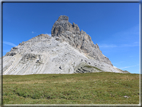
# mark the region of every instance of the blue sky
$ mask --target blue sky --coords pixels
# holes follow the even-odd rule
[[[139,3],[3,3],[3,55],[10,51],[12,47],[16,46],[20,43],[28,40],[40,34],[51,34],[51,30],[54,23],[60,15],[68,15],[70,23],[75,23],[79,26],[80,30],[84,30],[88,34],[90,35],[94,44],[98,44],[102,52],[105,56],[109,58],[113,65],[123,70],[127,70],[132,73],[139,73]]]

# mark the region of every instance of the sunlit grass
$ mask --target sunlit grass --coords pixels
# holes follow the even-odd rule
[[[18,75],[4,75],[3,78],[3,103],[6,104],[138,104],[139,102],[139,75],[137,74],[128,74],[114,73],[104,72],[98,72],[100,73],[95,73],[73,74],[47,74],[25,75],[22,76]],[[126,96],[128,97],[123,97]]]

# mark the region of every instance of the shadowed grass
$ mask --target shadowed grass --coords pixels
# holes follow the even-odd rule
[[[3,78],[3,103],[6,104],[138,104],[139,102],[139,75],[137,74],[128,74],[114,73],[104,72],[98,72],[100,73],[95,73],[73,74],[47,74],[21,75],[4,75]],[[127,95],[127,98],[123,97]]]

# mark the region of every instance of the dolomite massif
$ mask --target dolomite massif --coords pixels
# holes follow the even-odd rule
[[[110,72],[125,73],[125,72],[113,66],[111,62],[107,57],[103,55],[98,45],[93,43],[90,36],[85,32],[84,31],[79,29],[78,25],[74,23],[72,25],[69,21],[69,19],[67,16],[61,15],[58,19],[54,24],[51,31],[51,38],[49,35],[45,34],[41,34],[25,42],[20,43],[18,46],[14,47],[4,56],[3,57],[3,75],[18,75],[39,74],[66,74],[77,73],[96,72]]]

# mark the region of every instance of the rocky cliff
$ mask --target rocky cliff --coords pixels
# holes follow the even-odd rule
[[[96,43],[96,46],[91,39],[91,38],[87,33],[82,30],[80,32],[80,30],[77,24],[73,23],[72,25],[68,20],[70,19],[66,16],[60,16],[56,22],[54,24],[52,28],[52,29],[51,33],[53,37],[56,37],[62,41],[66,41],[67,42],[72,46],[78,50],[81,51],[87,55],[101,62],[104,62],[112,65],[109,59],[103,55],[99,48],[99,47]]]
[[[6,75],[17,75],[38,74],[52,74],[56,73],[57,74],[61,73],[63,74],[76,73],[97,72],[115,72],[122,73],[124,72],[118,69],[119,68],[114,67],[109,59],[103,55],[99,48],[97,44],[95,45],[88,34],[82,30],[80,31],[78,25],[74,23],[72,25],[69,21],[69,18],[66,16],[60,16],[56,22],[54,24],[51,31],[52,37],[49,36],[45,34],[41,34],[25,42],[20,43],[18,46],[12,48],[11,51],[6,54],[3,58],[3,74]]]

